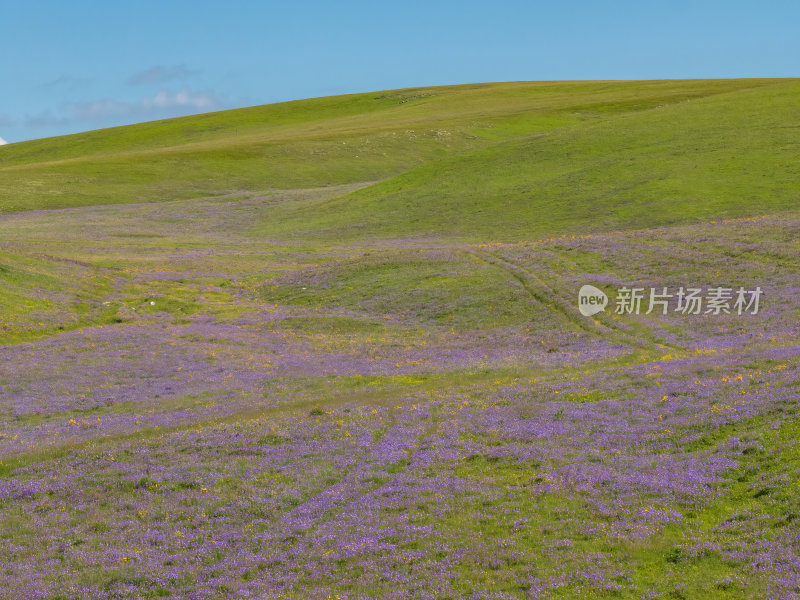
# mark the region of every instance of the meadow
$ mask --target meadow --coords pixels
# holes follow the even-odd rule
[[[396,90],[276,104],[14,144],[0,148],[0,598],[50,600],[169,598],[184,599],[491,599],[536,598],[791,599],[800,597],[800,303],[800,194],[798,184],[800,80],[747,79],[625,82],[523,82]],[[611,292],[622,287],[761,287],[764,293],[759,314],[579,314],[576,293],[587,282]]]

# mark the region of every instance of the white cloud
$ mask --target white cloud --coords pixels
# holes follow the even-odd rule
[[[177,114],[195,111],[210,111],[220,107],[222,103],[214,94],[205,92],[196,92],[186,89],[176,92],[171,92],[164,90],[160,90],[154,95],[141,98],[137,103],[120,102],[112,99],[104,99],[91,102],[77,103],[70,105],[69,114],[73,119],[85,121],[100,120],[118,117],[144,117],[162,114]]]
[[[0,145],[6,145],[7,143],[1,136],[0,139]]]
[[[153,95],[143,97],[136,101],[130,102],[120,101],[108,98],[87,102],[69,103],[62,106],[58,115],[49,111],[26,117],[26,125],[33,127],[43,127],[55,125],[64,125],[75,122],[92,123],[100,123],[119,120],[130,121],[155,119],[186,115],[199,112],[208,112],[223,108],[224,104],[220,98],[212,92],[199,92],[185,88],[176,92],[161,89]]]
[[[161,109],[162,108],[187,107],[200,110],[210,110],[219,105],[219,101],[212,94],[204,93],[194,93],[185,89],[173,94],[162,90],[156,93],[155,97],[142,99],[141,106],[146,109],[155,108]]]

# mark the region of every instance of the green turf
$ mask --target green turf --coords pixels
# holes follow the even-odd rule
[[[515,241],[562,234],[643,228],[792,210],[800,206],[795,164],[800,142],[800,129],[792,125],[800,86],[796,81],[755,89],[737,91],[640,111],[615,113],[613,117],[561,128],[544,134],[533,133],[467,152],[450,155],[338,199],[313,214],[287,214],[287,220],[271,220],[264,231],[301,231],[305,234],[335,238],[445,235],[471,241]]]
[[[407,503],[379,505],[383,519],[436,527],[436,537],[389,535],[381,538],[444,560],[443,542],[464,550],[447,597],[477,597],[483,592],[535,598],[538,583],[562,572],[578,574],[547,597],[760,598],[773,573],[724,556],[721,549],[690,553],[694,540],[735,550],[739,540],[754,548],[771,536],[792,534],[797,513],[797,357],[785,359],[796,340],[798,229],[796,80],[502,83],[392,91],[301,101],[99,131],[0,147],[0,398],[2,481],[65,482],[81,501],[65,502],[55,488],[39,498],[6,496],[1,539],[23,573],[54,565],[44,582],[109,589],[126,583],[154,597],[196,585],[192,565],[240,559],[241,541],[270,527],[265,521],[338,484],[358,487],[360,499],[408,477],[420,477]],[[602,286],[763,285],[767,292],[761,317],[601,314],[586,320],[575,309],[575,291],[586,281]],[[169,545],[190,530],[216,538],[227,518],[238,531],[230,552],[184,553],[155,566],[170,571],[182,560],[183,578],[151,585],[120,558],[89,565],[76,557],[145,531],[164,531]],[[672,469],[693,455],[700,462],[731,455],[736,466],[721,472],[707,495],[641,493],[633,475]],[[359,448],[385,441],[352,479],[313,445],[297,453],[296,471],[269,469],[264,448],[325,441],[322,424],[359,469]],[[359,590],[360,563],[340,558],[331,563],[342,582],[308,580],[286,597],[311,597],[301,586],[328,585],[339,595],[393,593],[388,580]],[[589,488],[538,489],[572,464],[615,476]],[[663,525],[642,517],[653,508],[681,512],[681,520]],[[186,472],[160,480],[149,466],[184,461]],[[319,523],[341,520],[345,504],[328,508]],[[233,581],[251,582],[250,564],[232,572]],[[437,582],[416,564],[408,579]],[[751,221],[721,219],[780,212]],[[64,541],[81,549],[65,560]],[[79,479],[66,469],[78,459]],[[267,493],[285,499],[268,506]],[[296,430],[280,424],[297,417]],[[616,520],[624,535],[610,535]],[[609,581],[590,581],[607,570]]]
[[[755,199],[761,208],[780,210],[796,205],[792,164],[798,137],[792,119],[798,84],[795,80],[690,80],[686,81],[501,83],[403,90],[314,99],[167,120],[10,145],[0,150],[0,212],[119,203],[150,202],[242,192],[380,182],[324,207],[288,206],[260,226],[264,235],[282,237],[313,233],[331,239],[435,233],[470,239],[524,238],[545,232],[644,226],[710,217],[747,214]]]

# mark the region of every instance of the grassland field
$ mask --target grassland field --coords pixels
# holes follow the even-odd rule
[[[800,302],[800,79],[518,82],[396,90],[287,102],[0,146],[0,598],[49,600],[118,599],[498,599],[529,598],[800,599]],[[611,309],[587,319],[577,311],[577,290],[586,282],[603,288],[762,287],[764,294],[759,314],[616,314]]]

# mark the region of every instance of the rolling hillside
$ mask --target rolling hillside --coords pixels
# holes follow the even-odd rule
[[[123,599],[490,599],[657,598],[681,600],[795,599],[800,588],[799,540],[800,246],[800,80],[501,83],[388,91],[277,104],[21,143],[0,150],[0,597],[46,600]],[[621,288],[758,288],[764,294],[757,312],[644,312],[604,311],[587,319],[577,310],[577,292],[587,282],[613,295]]]
[[[136,125],[12,145],[0,151],[0,210],[4,212],[117,203],[155,202],[235,193],[250,194],[279,189],[315,188],[358,183],[367,187],[321,206],[294,203],[280,208],[262,227],[267,236],[382,237],[435,234],[466,239],[524,239],[552,233],[613,230],[789,210],[799,205],[794,164],[799,138],[794,100],[800,88],[796,80],[692,80],[688,81],[503,83],[392,91],[299,101]]]

